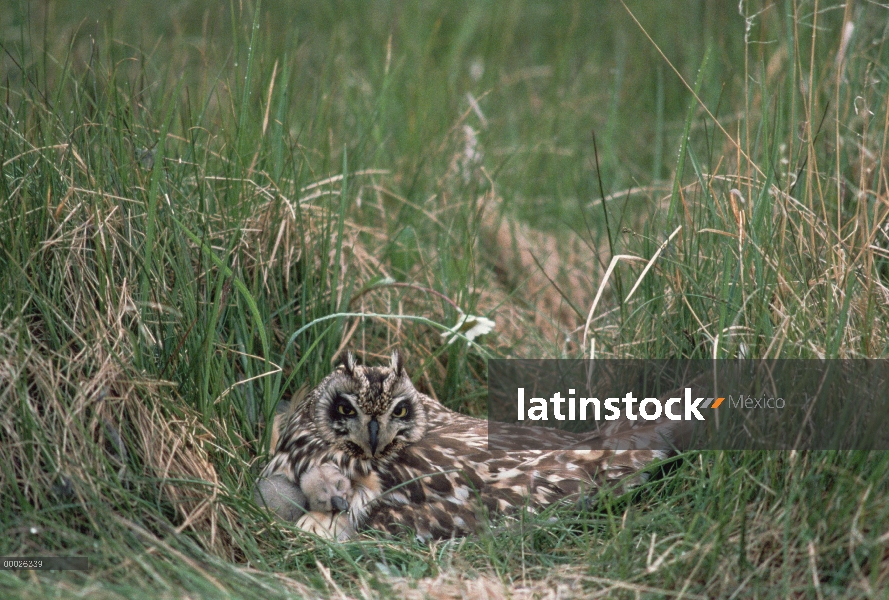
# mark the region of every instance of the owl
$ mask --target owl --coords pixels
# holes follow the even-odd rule
[[[283,419],[275,420],[281,430],[273,456],[257,482],[257,493],[274,512],[309,532],[343,541],[368,528],[396,534],[410,532],[422,541],[476,533],[486,516],[526,508],[536,511],[558,501],[579,498],[607,484],[633,485],[642,480],[644,467],[668,455],[677,432],[649,429],[601,431],[597,436],[606,436],[603,450],[584,449],[581,435],[541,428],[540,450],[505,451],[488,448],[488,421],[452,411],[431,397],[417,391],[407,374],[400,355],[395,351],[388,366],[370,367],[359,365],[351,354]],[[626,450],[641,436],[665,438],[658,449]]]
[[[309,513],[313,514],[302,521],[301,528],[310,531],[316,531],[320,535],[329,535],[336,530],[337,514],[348,511],[352,493],[351,483],[334,464],[328,462],[313,466],[305,470],[298,479],[289,479],[285,473],[279,473],[259,479],[253,495],[256,503],[266,507],[286,521],[298,522]],[[271,432],[271,447],[276,449],[282,429],[292,416],[295,407],[299,406],[308,392],[307,387],[301,387],[290,401],[283,401],[278,405]],[[340,528],[339,537],[346,539],[351,535],[352,531]]]

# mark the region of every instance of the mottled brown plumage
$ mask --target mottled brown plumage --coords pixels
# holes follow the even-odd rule
[[[295,518],[302,529],[343,540],[366,528],[398,533],[410,530],[420,539],[443,538],[477,532],[483,513],[505,513],[524,506],[534,510],[564,499],[576,498],[607,483],[634,484],[644,466],[666,456],[677,433],[656,424],[633,428],[631,424],[611,424],[594,436],[541,429],[535,434],[545,450],[500,451],[488,449],[488,420],[474,418],[449,410],[436,400],[415,390],[396,352],[389,367],[362,367],[350,356],[296,407],[283,429],[276,451],[260,478],[258,489],[269,489],[269,481],[275,481],[277,493],[299,495],[307,492],[296,483],[311,468],[322,478],[321,464],[335,465],[334,478],[343,476],[351,482],[347,512],[311,511]],[[592,436],[608,450],[588,450]],[[279,483],[286,479],[293,488],[289,491]],[[624,450],[629,446],[649,449]]]

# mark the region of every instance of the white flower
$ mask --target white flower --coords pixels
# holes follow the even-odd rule
[[[481,335],[488,333],[494,329],[495,325],[494,321],[484,317],[472,315],[467,315],[462,313],[456,325],[446,332],[442,333],[442,338],[447,340],[450,336],[449,345],[459,338],[453,333],[460,333],[471,341]]]
[[[481,58],[477,57],[470,62],[469,68],[469,73],[470,77],[474,82],[478,82],[484,74],[484,64]]]
[[[463,155],[460,162],[463,178],[465,183],[469,183],[473,173],[483,164],[483,154],[479,148],[479,142],[475,130],[469,125],[464,125],[465,143]]]

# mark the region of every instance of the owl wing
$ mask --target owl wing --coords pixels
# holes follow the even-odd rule
[[[489,448],[487,421],[448,411],[442,407],[443,413],[434,414],[424,440],[407,448],[400,458],[379,471],[381,494],[369,508],[365,526],[395,534],[407,529],[415,532],[419,539],[444,538],[476,532],[487,514],[506,513],[524,507],[535,510],[566,499],[576,499],[604,485],[623,484],[627,487],[640,481],[639,472],[650,463],[667,455],[663,450],[591,450],[583,449],[504,451]],[[577,442],[577,437],[563,437],[564,431],[551,438],[565,446],[567,441]]]

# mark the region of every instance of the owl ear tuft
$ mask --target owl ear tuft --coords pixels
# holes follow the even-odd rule
[[[404,365],[404,361],[401,355],[397,349],[392,352],[391,358],[390,367],[397,377],[403,374]]]
[[[355,356],[351,351],[347,351],[343,356],[341,360],[341,364],[344,368],[347,374],[354,377],[354,372],[357,365],[357,360]]]

